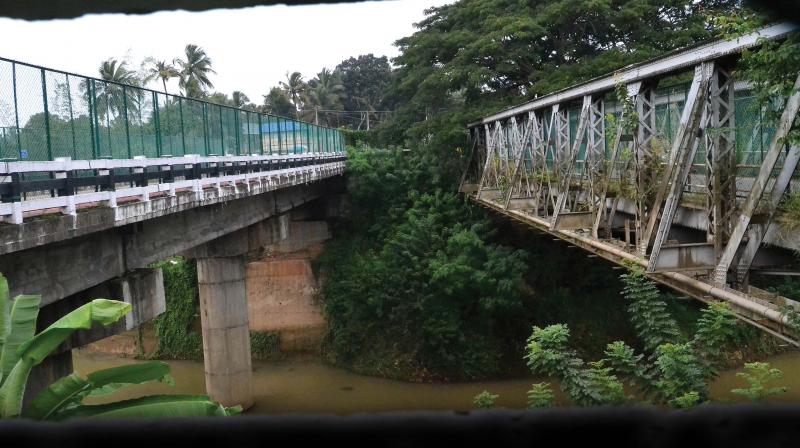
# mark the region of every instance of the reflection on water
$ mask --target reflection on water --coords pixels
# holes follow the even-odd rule
[[[255,404],[247,413],[258,414],[348,414],[420,410],[471,410],[473,397],[485,389],[499,395],[496,406],[522,410],[526,406],[526,394],[532,383],[544,380],[536,378],[456,384],[418,384],[358,375],[342,369],[328,366],[314,358],[295,358],[276,362],[254,362],[253,385]],[[110,396],[89,401],[99,403],[159,393],[178,394],[205,394],[203,363],[195,361],[169,361],[176,386],[157,383],[132,386]],[[799,403],[800,397],[800,353],[795,352],[770,358],[771,365],[784,371],[784,378],[775,384],[789,387],[789,393],[770,399],[774,401]],[[92,354],[75,349],[73,356],[75,370],[84,375],[92,371],[140,361]],[[746,387],[745,381],[735,376],[735,370],[721,373],[720,378],[711,386],[712,400],[723,402],[734,402],[744,400],[730,393],[733,388]],[[564,404],[564,397],[554,384],[557,402]]]

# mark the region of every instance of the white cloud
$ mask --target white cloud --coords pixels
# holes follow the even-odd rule
[[[347,57],[370,53],[395,57],[398,53],[392,42],[415,32],[413,24],[423,19],[425,8],[451,3],[455,0],[396,0],[391,1],[295,6],[280,5],[198,12],[161,12],[145,15],[89,15],[77,19],[33,22],[1,18],[0,23],[0,56],[26,62],[85,75],[97,76],[97,68],[102,60],[112,57],[126,57],[137,65],[146,56],[169,60],[182,55],[185,44],[193,43],[203,47],[211,58],[216,74],[211,78],[216,90],[230,94],[234,90],[242,90],[255,102],[261,102],[261,95],[284,78],[287,71],[299,71],[309,78],[323,67],[331,68]],[[177,83],[167,87],[172,94],[177,92]]]

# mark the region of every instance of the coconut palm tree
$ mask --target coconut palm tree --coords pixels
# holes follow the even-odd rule
[[[205,88],[214,88],[208,76],[212,73],[216,73],[212,68],[212,61],[201,47],[193,44],[188,44],[185,48],[185,61],[177,57],[173,62],[179,67],[180,86],[188,97],[203,97]]]
[[[248,104],[250,100],[247,95],[240,91],[234,91],[231,96],[232,100],[233,106],[239,108],[245,108]]]
[[[331,110],[343,110],[342,101],[346,97],[345,90],[340,76],[324,67],[321,72],[318,73],[316,78],[309,81],[307,89],[305,93],[306,104],[312,106],[316,109]]]
[[[96,84],[97,93],[96,102],[96,109],[100,119],[107,116],[110,119],[123,114],[125,101],[123,94],[124,89],[120,84],[138,87],[141,83],[135,71],[128,68],[127,62],[123,61],[121,62],[115,58],[111,58],[102,62],[99,68],[99,73],[102,80],[110,82]],[[129,110],[138,110],[138,102],[134,93],[135,89],[129,89],[127,101]]]
[[[162,60],[158,61],[153,58],[146,58],[142,64],[146,66],[145,70],[146,76],[144,80],[144,84],[158,78],[162,81],[164,89],[164,93],[168,93],[166,83],[169,79],[180,77],[180,74],[174,65]]]
[[[297,116],[298,110],[301,108],[303,95],[307,88],[307,86],[300,72],[294,72],[290,74],[286,72],[287,82],[280,81],[280,87],[284,90],[294,106],[295,112],[295,116]]]

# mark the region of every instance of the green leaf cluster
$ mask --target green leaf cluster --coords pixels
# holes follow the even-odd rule
[[[771,396],[783,394],[788,391],[788,387],[767,387],[766,383],[782,378],[783,374],[779,369],[771,368],[769,363],[759,362],[745,364],[745,372],[740,372],[735,375],[745,379],[750,386],[745,389],[739,388],[731,390],[733,393],[747,398],[754,402],[760,402]]]
[[[533,384],[527,394],[528,400],[528,409],[544,408],[552,406],[554,402],[554,396],[549,384],[549,383],[542,382]]]
[[[634,349],[621,340],[607,344],[604,359],[585,364],[568,345],[569,329],[563,323],[542,328],[534,327],[528,342],[525,357],[532,372],[558,378],[561,382],[561,388],[574,403],[583,406],[621,403],[627,400],[618,377],[625,378],[647,398],[656,402],[680,408],[693,406],[708,400],[708,382],[716,377],[725,353],[739,337],[736,318],[726,302],[713,303],[702,311],[696,323],[697,329],[692,339],[686,338],[669,312],[656,287],[639,268],[632,268],[630,272],[621,276],[625,285],[622,292],[629,302],[628,313],[645,350],[644,354],[637,354]]]
[[[494,407],[496,399],[500,396],[499,395],[493,394],[487,391],[483,391],[475,396],[473,400],[474,405],[479,408],[488,409]]]
[[[128,385],[156,381],[172,384],[168,365],[162,362],[152,362],[122,366],[98,371],[84,377],[74,373],[58,380],[35,396],[27,407],[23,409],[26,384],[31,371],[77,330],[90,329],[94,324],[111,325],[133,309],[130,304],[113,300],[95,299],[70,312],[36,335],[36,325],[41,297],[33,295],[19,295],[10,302],[8,281],[0,274],[0,418],[20,417],[41,420],[62,420],[75,417],[96,418],[164,417],[226,415],[239,412],[241,408],[225,408],[203,396],[153,396],[101,405],[87,405],[82,401],[89,397],[106,395]]]

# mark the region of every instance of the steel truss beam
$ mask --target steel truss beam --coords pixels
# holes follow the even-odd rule
[[[735,91],[749,88],[749,83],[731,78],[736,53],[756,45],[755,34],[730,41],[720,41],[673,53],[667,57],[623,69],[612,76],[597,79],[496,114],[469,126],[485,139],[485,152],[477,151],[482,170],[477,202],[515,218],[532,222],[538,228],[602,256],[616,261],[631,260],[645,267],[650,277],[707,303],[713,297],[734,303],[740,319],[797,344],[799,336],[788,324],[777,302],[766,303],[756,289],[746,286],[747,275],[800,159],[800,148],[790,148],[782,158],[783,143],[800,109],[800,75],[795,84],[795,92],[789,97],[757,177],[737,178],[738,158],[736,150]],[[677,102],[668,95],[656,95],[656,88],[662,77],[694,69],[693,81],[683,102],[678,129],[666,136],[660,111]],[[612,108],[603,99],[622,82],[634,109],[624,102]],[[781,23],[761,30],[761,37],[780,38],[796,28]],[[570,109],[580,97],[582,102],[574,133],[570,135]],[[606,130],[606,111],[618,114],[616,127]],[[695,188],[702,192],[702,202],[682,200],[685,192],[696,193]],[[750,189],[744,204],[737,203],[737,181],[739,190]],[[782,302],[800,310],[800,304],[781,297]],[[691,229],[705,229],[705,237],[698,238]],[[756,127],[747,147],[751,148],[758,137]],[[754,161],[746,157],[741,162],[751,169]],[[781,159],[780,172],[776,179],[772,174]],[[677,219],[684,227],[671,229]],[[614,137],[606,144],[607,131]],[[780,267],[780,260],[769,267]]]
[[[764,193],[771,174],[785,145],[784,141],[795,121],[800,107],[800,75],[798,75],[793,88],[793,93],[787,100],[777,128],[773,136],[768,150],[763,159],[761,167],[748,196],[742,207],[737,221],[713,274],[713,280],[718,284],[726,283],[729,268],[739,248],[743,238],[748,229],[753,215]],[[781,178],[782,184],[776,182],[773,187],[774,195],[780,197],[788,185],[791,175]]]

